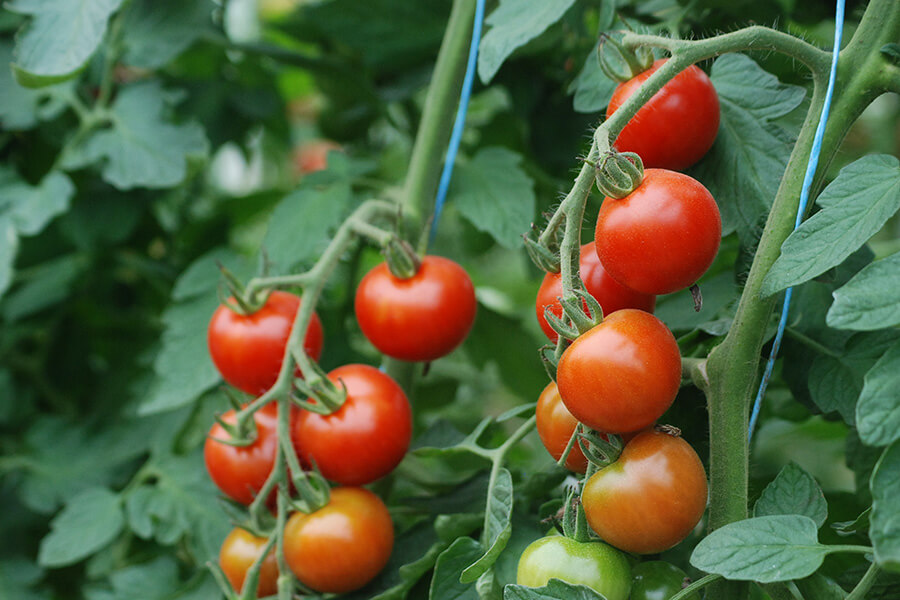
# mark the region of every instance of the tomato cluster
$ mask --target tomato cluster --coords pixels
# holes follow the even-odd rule
[[[290,515],[282,533],[285,564],[303,585],[322,593],[340,593],[358,589],[374,578],[390,558],[394,536],[392,519],[380,497],[361,487],[388,475],[404,457],[412,436],[412,411],[404,390],[387,374],[369,365],[351,364],[336,368],[327,375],[335,390],[343,390],[343,402],[327,415],[290,403],[287,429],[292,453],[301,469],[316,469],[324,478],[341,486],[333,489],[326,504],[309,513],[297,511]],[[464,269],[449,259],[426,255],[410,278],[398,277],[383,263],[363,277],[356,294],[356,315],[362,331],[378,350],[389,356],[411,361],[431,361],[452,352],[466,337],[474,321],[476,302],[473,285]],[[278,383],[292,330],[301,304],[299,296],[272,290],[258,309],[241,313],[233,309],[234,300],[216,310],[208,327],[208,345],[213,362],[226,382],[255,397],[266,393]],[[243,432],[235,410],[227,411],[211,429],[203,450],[209,475],[222,493],[238,503],[251,506],[273,472],[280,448],[278,404],[270,401],[255,409],[250,432]],[[221,546],[219,564],[233,588],[241,591],[250,568],[270,545],[269,539],[237,527]],[[256,595],[267,596],[277,593],[278,567],[272,550],[261,562]],[[318,317],[313,312],[302,347],[311,360],[318,361],[323,345],[323,329]],[[273,489],[265,503],[274,510],[277,493],[303,493],[292,488],[288,491]],[[303,378],[298,366],[292,376]],[[308,399],[314,409],[318,400]]]

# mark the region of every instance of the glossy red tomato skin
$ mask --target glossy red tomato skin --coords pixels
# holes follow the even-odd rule
[[[294,319],[300,306],[300,298],[295,295],[280,291],[273,291],[262,308],[252,314],[241,315],[222,305],[217,308],[209,324],[207,336],[209,351],[216,368],[228,383],[249,394],[260,395],[269,389],[277,379]],[[309,326],[304,344],[305,352],[316,361],[320,358],[323,344],[323,328],[318,317],[314,312]]]
[[[656,296],[636,292],[622,285],[610,276],[603,267],[597,255],[594,242],[580,246],[580,276],[587,290],[600,304],[605,316],[624,308],[635,308],[651,313],[655,310]],[[535,305],[537,319],[541,328],[550,341],[556,343],[558,334],[550,327],[544,315],[545,307],[551,307],[551,312],[558,317],[562,317],[563,311],[558,299],[563,293],[561,277],[560,273],[546,273],[538,292]],[[587,303],[583,306],[587,315]]]
[[[248,571],[263,551],[267,542],[265,538],[257,537],[243,529],[234,528],[226,538],[221,547],[219,557],[219,563],[229,582],[237,592],[241,592]],[[277,591],[278,568],[274,550],[271,550],[261,564],[257,589],[257,598],[275,595]]]
[[[593,475],[585,485],[582,495],[582,502],[588,522],[594,531],[606,542],[622,550],[640,554],[658,553],[675,546],[689,534],[701,519],[706,506],[708,489],[705,469],[693,448],[681,438],[657,431],[641,433],[628,443],[617,461]]]
[[[233,446],[216,440],[230,440],[230,435],[216,422],[212,427],[204,444],[204,457],[207,469],[212,480],[223,493],[236,501],[245,505],[250,504],[267,479],[274,465],[277,448],[277,407],[274,403],[265,406],[254,414],[257,436],[254,442],[247,446]],[[229,410],[221,418],[231,425],[236,422],[234,410]]]
[[[345,593],[363,587],[383,569],[391,554],[394,537],[392,520],[383,502],[373,493],[363,488],[333,488],[329,504],[312,514],[294,513],[287,522],[284,533],[284,551],[287,564],[301,582],[315,591],[330,593]]]
[[[719,100],[714,87],[708,76],[696,66],[690,66],[671,80],[645,104],[625,126],[615,142],[615,148],[622,152],[636,152],[641,158],[645,167],[684,170],[699,161],[713,145],[719,128],[720,114]],[[608,106],[607,115],[612,115],[667,59],[656,60],[652,67],[616,88]]]
[[[329,378],[336,383],[345,385],[348,393],[345,403],[335,413],[323,415],[301,410],[293,424],[292,435],[300,449],[301,456],[307,464],[315,463],[325,478],[344,485],[363,485],[381,478],[394,469],[404,456],[410,443],[412,430],[412,414],[408,400],[402,389],[391,377],[368,365],[353,364],[342,366],[329,373]]]
[[[438,256],[424,256],[418,272],[412,278],[400,279],[391,274],[386,263],[380,264],[367,273],[358,286],[355,298],[356,317],[365,336],[383,354],[405,361],[431,361],[448,354],[460,345],[466,337],[474,322],[477,304],[473,285],[466,271],[454,261]]]
[[[653,424],[671,405],[679,389],[681,377],[681,359],[678,347],[673,335],[659,319],[648,313],[634,309],[625,309],[613,313],[599,324],[575,340],[563,354],[557,367],[557,382],[563,403],[577,420],[594,429],[609,433],[622,433],[638,431]]]
[[[641,184],[627,196],[621,199],[605,198],[599,212],[595,231],[596,253],[607,272],[622,285],[646,294],[667,294],[693,285],[706,271],[714,260],[720,244],[722,231],[721,215],[713,197],[703,185],[687,175],[660,169],[646,169]]]
[[[536,410],[536,426],[540,439],[551,456],[558,461],[562,455],[578,423],[562,402],[556,383],[550,382],[541,393],[538,400]],[[577,442],[572,448],[565,463],[566,468],[574,472],[585,473],[587,466],[587,460]]]

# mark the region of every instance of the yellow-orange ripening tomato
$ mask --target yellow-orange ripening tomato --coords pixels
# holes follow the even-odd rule
[[[361,588],[374,578],[385,566],[391,554],[394,537],[392,521],[387,509],[379,497],[364,488],[347,487],[332,489],[329,504],[311,514],[295,513],[289,519],[284,532],[284,553],[288,566],[303,584],[319,592],[332,593],[344,593]]]
[[[555,460],[559,460],[563,453],[578,423],[562,402],[556,383],[550,382],[545,388],[539,397],[536,409],[536,425],[539,436],[544,446]],[[577,442],[573,446],[565,462],[566,469],[584,474],[587,467],[587,460]]]
[[[693,448],[681,438],[661,431],[648,431],[638,435],[627,444],[618,460],[594,474],[585,485],[582,495],[582,503],[589,526],[606,542],[624,551],[642,554],[659,553],[674,546],[684,539],[701,520],[707,501],[707,480],[703,465]]]
[[[229,582],[236,591],[241,592],[248,570],[261,554],[267,542],[265,538],[258,537],[240,528],[234,528],[226,538],[220,550],[219,563]],[[273,596],[277,591],[278,568],[274,551],[270,551],[261,564],[257,589],[257,597]]]

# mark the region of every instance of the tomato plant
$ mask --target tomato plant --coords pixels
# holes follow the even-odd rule
[[[424,256],[418,270],[413,276],[403,279],[392,274],[386,262],[377,266],[365,275],[357,288],[355,299],[356,317],[364,334],[380,352],[395,358],[411,361],[431,361],[446,355],[462,343],[474,323],[477,303],[471,279],[462,267],[453,261],[439,256]]]
[[[670,548],[685,538],[699,522],[706,508],[707,486],[705,469],[695,451],[682,438],[658,431],[640,433],[626,445],[617,461],[594,474],[586,483],[582,497],[586,517],[592,529],[606,542],[625,551],[641,554],[659,553]]]
[[[260,538],[240,528],[235,528],[227,536],[221,547],[219,555],[219,564],[226,577],[235,590],[239,592],[243,589],[244,582],[248,571],[252,565],[260,556],[264,550],[267,542],[266,538]],[[259,573],[259,578],[256,592],[258,597],[274,595],[277,591],[278,568],[274,552],[269,551],[263,560]]]
[[[325,416],[304,410],[297,417],[291,432],[307,464],[314,464],[326,478],[344,485],[360,485],[372,482],[388,474],[402,459],[409,445],[412,431],[412,415],[408,400],[402,389],[391,377],[368,365],[353,364],[340,367],[329,373],[329,378],[346,389],[347,395],[346,402],[335,412]]]
[[[649,313],[634,309],[625,309],[612,314],[595,327],[577,339],[563,354],[558,364],[557,381],[562,401],[574,417],[589,427],[608,433],[621,433],[637,431],[654,423],[671,405],[678,391],[681,378],[681,357],[673,335],[661,321]]]
[[[629,288],[649,294],[664,294],[674,292],[696,283],[712,263],[719,248],[721,237],[721,217],[714,199],[707,189],[693,178],[676,172],[657,169],[647,169],[639,186],[623,199],[606,199],[600,209],[595,230],[596,250],[601,263],[614,279]]]
[[[258,395],[269,389],[275,382],[281,366],[287,342],[295,316],[300,306],[300,298],[287,292],[273,291],[260,309],[250,314],[242,315],[225,305],[218,307],[209,323],[207,338],[210,354],[216,367],[227,382],[250,394]],[[314,314],[305,339],[304,349],[311,358],[317,361],[321,354],[323,343],[323,330],[318,316]]]
[[[625,308],[634,308],[653,313],[656,301],[655,296],[636,292],[621,285],[607,273],[600,262],[595,249],[595,244],[592,242],[581,246],[580,252],[579,273],[587,291],[601,304],[604,316]],[[544,314],[547,307],[558,317],[562,316],[563,311],[558,299],[563,293],[561,277],[558,273],[546,273],[538,291],[535,306],[535,310],[539,325],[543,331],[552,342],[556,342],[558,335],[547,322]],[[589,312],[585,303],[585,313]]]
[[[602,542],[580,542],[556,534],[536,540],[523,551],[518,563],[516,580],[518,584],[533,587],[543,586],[553,577],[572,584],[586,586],[600,593],[609,600],[628,600],[631,586],[631,571],[627,558],[620,552]]]
[[[334,488],[328,505],[310,514],[295,513],[287,523],[284,534],[285,556],[288,565],[302,583],[320,592],[339,593],[355,590],[365,585],[383,568],[391,554],[394,540],[393,524],[387,509],[378,497],[365,488]]]
[[[664,85],[662,89],[650,98],[620,132],[615,143],[616,148],[623,152],[636,152],[642,159],[645,167],[681,171],[695,164],[708,152],[716,138],[720,122],[720,110],[718,96],[711,80],[699,67],[692,65],[681,72]],[[609,102],[606,115],[611,116],[643,83],[665,63],[667,59],[659,59],[648,69],[616,87]]]
[[[668,600],[677,593],[681,591],[689,580],[683,570],[669,563],[662,561],[649,561],[640,563],[632,568],[633,583],[630,600]],[[685,600],[699,600],[699,596],[692,594]]]
[[[563,453],[578,423],[562,402],[556,383],[550,382],[539,396],[536,409],[536,428],[544,446],[555,460],[559,460]],[[584,473],[587,467],[587,460],[579,446],[574,445],[566,459],[565,464],[566,468],[574,472]]]

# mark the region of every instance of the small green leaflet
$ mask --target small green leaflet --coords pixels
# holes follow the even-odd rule
[[[179,564],[172,558],[164,555],[149,562],[129,566],[112,573],[109,578],[109,587],[96,584],[89,585],[84,591],[85,600],[209,600],[221,597],[221,593],[211,577],[206,573],[182,583],[179,574]]]
[[[48,85],[71,78],[81,70],[96,50],[106,33],[108,18],[119,8],[123,0],[11,0],[3,6],[10,11],[32,16],[32,20],[19,33],[17,39],[16,62],[12,65],[17,79],[23,86],[34,87]]]
[[[833,328],[856,330],[875,330],[900,324],[900,297],[897,292],[900,288],[900,251],[888,257],[868,265],[843,286],[833,293],[834,302],[827,314],[827,324]]]
[[[0,42],[0,102],[0,125],[4,129],[10,131],[26,130],[32,128],[40,121],[50,119],[56,116],[67,107],[63,95],[72,91],[67,86],[54,86],[36,90],[23,87],[16,81],[11,70],[5,67],[13,61],[13,45]]]
[[[507,469],[502,468],[497,472],[497,477],[489,491],[486,510],[487,516],[487,547],[484,554],[462,572],[461,579],[462,583],[470,583],[476,580],[492,567],[499,555],[504,549],[512,531],[513,485],[511,474]]]
[[[546,586],[535,588],[519,585],[510,584],[505,586],[503,600],[606,600],[605,596],[584,585],[573,585],[558,579],[551,579]]]
[[[573,107],[576,112],[589,114],[599,112],[606,108],[616,87],[617,83],[605,75],[600,67],[597,54],[598,45],[593,51],[589,53],[580,72],[567,89],[567,93],[574,94]],[[611,5],[605,3],[604,6]]]
[[[875,551],[876,561],[885,568],[894,571],[900,570],[900,510],[900,442],[894,442],[884,453],[876,465],[870,483],[873,500],[869,532]]]
[[[521,156],[504,148],[492,147],[481,150],[467,162],[458,166],[449,193],[448,204],[454,207],[477,228],[492,235],[497,242],[508,248],[516,248],[522,245],[522,236],[529,228],[534,218],[535,204],[534,183],[521,167]]]
[[[871,446],[883,446],[891,443],[900,438],[900,342],[898,342],[883,355],[865,375],[864,385],[856,407],[856,421],[860,437],[863,442]]]
[[[137,83],[122,88],[111,110],[111,127],[93,132],[84,143],[71,150],[63,159],[64,169],[77,169],[103,161],[102,175],[104,180],[120,190],[125,190],[137,187],[164,188],[176,186],[187,177],[189,159],[204,159],[208,153],[208,142],[201,126],[193,121],[176,125],[166,121],[167,102],[171,97],[162,88],[158,80]]]
[[[823,525],[827,517],[827,504],[821,488],[813,477],[795,463],[790,463],[784,467],[778,475],[764,490],[754,506],[754,516],[759,517],[771,515],[804,515],[813,519],[819,528]]]
[[[760,68],[753,60],[743,54],[726,54],[715,61],[711,71],[711,79],[719,96],[721,115],[718,135],[710,152],[690,173],[708,187],[721,209],[724,235],[736,231],[744,243],[751,241],[768,212],[789,158],[794,136],[772,121],[791,112],[801,104],[805,95],[804,88],[780,83],[776,77]]]
[[[501,0],[499,6],[487,17],[485,23],[491,27],[481,40],[478,57],[478,73],[482,83],[487,83],[492,79],[506,59],[517,49],[537,37],[549,27],[557,22],[574,3],[574,0],[557,0],[550,2],[543,0]]]
[[[768,583],[808,577],[818,569],[829,551],[828,547],[818,543],[816,522],[808,517],[799,515],[780,515],[753,518],[726,525],[712,532],[696,546],[690,561],[693,566],[708,573],[718,574],[728,579]]]
[[[890,155],[870,155],[859,159],[842,169],[836,179],[823,190],[816,202],[823,209],[805,221],[782,244],[781,253],[764,280],[760,294],[767,296],[809,280],[838,265],[882,228],[886,221],[900,209],[900,160]]]
[[[18,558],[0,559],[0,600],[45,600],[46,595],[32,590],[32,586],[42,578],[42,570],[32,562]]]
[[[460,537],[446,550],[438,557],[432,578],[429,594],[429,600],[474,600],[479,599],[475,585],[460,582],[460,573],[469,565],[479,558],[482,552],[482,546],[470,537]]]
[[[133,66],[148,69],[157,69],[163,67],[188,48],[191,44],[205,33],[212,30],[211,17],[215,5],[209,0],[132,0],[123,13],[123,36],[124,50],[123,63]]]
[[[66,506],[50,523],[51,531],[41,542],[38,558],[39,564],[46,567],[60,567],[75,563],[93,554],[111,542],[122,530],[125,522],[119,496],[105,488],[95,487],[86,489],[71,499]]]

